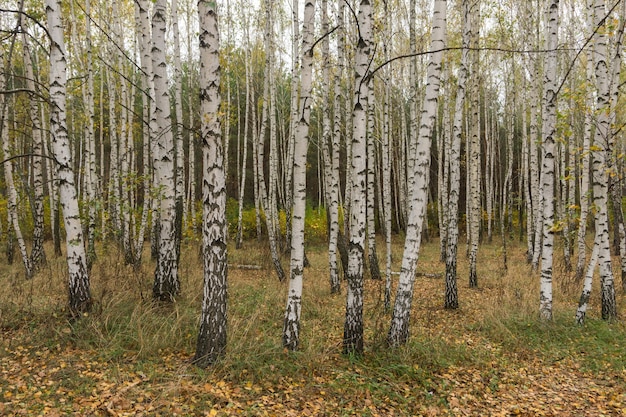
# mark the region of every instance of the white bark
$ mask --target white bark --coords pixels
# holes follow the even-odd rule
[[[304,229],[306,202],[306,164],[309,132],[312,80],[315,4],[315,0],[306,0],[305,5],[302,32],[301,63],[301,86],[298,116],[295,134],[293,173],[293,200],[292,221],[290,277],[283,331],[283,346],[291,350],[296,350],[299,344],[301,304],[304,263]]]
[[[1,95],[0,106],[0,118],[3,124],[0,128],[2,132],[1,140],[2,144],[4,178],[6,185],[7,198],[8,230],[13,229],[13,236],[17,242],[24,266],[26,278],[29,279],[33,277],[33,267],[29,256],[19,222],[18,213],[18,196],[13,177],[13,163],[11,159],[11,153],[9,141],[9,130],[7,108],[15,108],[15,102],[7,95]],[[4,91],[9,84],[7,81],[9,72],[4,72],[4,60],[0,58],[0,71],[4,73],[0,80],[0,91]],[[13,260],[9,258],[9,263]]]
[[[144,191],[141,221],[135,243],[135,261],[137,265],[141,262],[146,231],[148,224],[148,215],[152,206],[153,173],[151,163],[151,145],[153,136],[157,129],[156,125],[151,116],[155,106],[154,99],[154,87],[152,77],[151,42],[150,25],[147,0],[140,0],[135,2],[136,8],[136,25],[138,33],[141,60],[143,96],[142,101],[143,141],[143,183]],[[153,222],[157,220],[153,218]]]
[[[593,198],[595,209],[595,223],[596,235],[594,241],[599,244],[598,263],[601,282],[602,308],[602,318],[606,320],[614,320],[617,316],[614,283],[611,260],[609,236],[608,191],[607,154],[610,150],[610,138],[611,130],[609,114],[610,110],[610,93],[607,54],[606,37],[603,20],[606,13],[604,0],[594,0],[594,26],[599,28],[593,50],[597,91],[597,108],[593,155]]]
[[[200,22],[200,76],[201,130],[203,157],[203,248],[204,277],[202,311],[194,363],[202,368],[214,363],[225,354],[227,335],[227,248],[226,243],[227,221],[225,213],[226,207],[226,184],[224,172],[224,157],[219,114],[220,102],[220,81],[219,38],[216,3],[204,0],[199,0],[198,7]]]
[[[468,157],[468,212],[469,236],[469,287],[478,287],[477,264],[477,258],[480,235],[481,211],[481,203],[480,199],[481,191],[481,145],[480,137],[481,133],[480,108],[480,85],[479,62],[479,50],[474,50],[471,54],[469,95],[470,101],[468,119],[469,124],[467,153]],[[472,29],[469,45],[474,48],[478,48],[479,31],[480,23],[479,14],[480,0],[475,0],[471,2],[470,17]]]
[[[451,145],[448,153],[449,175],[450,191],[449,189],[447,236],[446,261],[445,308],[452,309],[458,308],[457,269],[458,243],[459,233],[458,225],[459,209],[459,199],[461,180],[460,170],[461,152],[461,145],[463,129],[463,113],[466,96],[466,86],[469,75],[469,44],[471,33],[470,10],[470,0],[463,0],[464,23],[462,56],[458,72],[457,91],[454,114]]]
[[[414,161],[408,165],[414,167],[413,182],[409,184],[412,188],[409,193],[409,214],[402,263],[391,324],[387,340],[390,346],[395,346],[406,343],[409,333],[409,323],[415,277],[421,241],[422,228],[427,207],[430,161],[431,136],[436,116],[443,54],[442,50],[446,44],[446,0],[436,0],[433,15],[431,42],[430,51],[439,51],[432,54],[428,67],[428,78],[419,131],[417,146],[414,154],[409,156]]]
[[[31,96],[29,102],[29,114],[32,124],[32,132],[33,142],[32,149],[33,157],[32,161],[34,197],[33,206],[33,240],[30,257],[30,264],[34,271],[46,262],[46,258],[43,245],[44,243],[44,186],[43,127],[41,123],[40,112],[35,96]],[[24,63],[26,74],[26,86],[28,90],[35,91],[35,78],[27,34],[23,33],[23,49]]]
[[[152,22],[152,34],[153,40],[152,47],[153,81],[155,92],[155,111],[152,117],[158,126],[153,157],[157,183],[159,184],[159,214],[160,218],[159,237],[159,248],[153,290],[154,298],[164,301],[172,301],[181,288],[178,277],[178,264],[175,233],[175,208],[176,204],[174,160],[176,156],[173,136],[171,126],[170,102],[167,81],[165,49],[166,15],[166,0],[157,0],[154,7]]]
[[[51,111],[50,109],[52,154],[56,168],[56,173],[59,184],[59,194],[63,215],[66,233],[66,242],[69,282],[69,308],[72,315],[77,316],[89,310],[91,306],[90,288],[79,208],[69,140],[67,133],[66,108],[66,63],[65,48],[61,18],[61,0],[46,0],[46,12],[48,20],[48,30],[50,37],[50,93]]]
[[[548,51],[545,56],[543,109],[542,124],[542,148],[543,152],[541,173],[543,201],[543,239],[541,255],[540,303],[539,310],[541,319],[552,320],[552,284],[554,233],[554,208],[555,190],[554,183],[556,148],[555,142],[556,124],[557,86],[556,82],[557,60],[556,48],[558,43],[558,25],[559,21],[558,10],[559,0],[551,0],[547,7],[547,24],[545,36],[545,49]]]
[[[324,164],[326,204],[327,210],[329,229],[328,233],[329,237],[328,251],[329,261],[329,277],[331,294],[340,292],[340,282],[338,274],[337,255],[338,221],[338,188],[339,168],[338,164],[339,152],[338,147],[340,131],[340,114],[341,92],[340,87],[341,67],[337,68],[334,81],[334,95],[331,89],[330,66],[330,42],[327,36],[322,43],[323,64],[322,69],[322,113],[323,117],[322,124],[322,147]],[[328,33],[328,0],[322,0],[322,33]],[[330,108],[333,98],[335,112],[334,127],[337,131],[332,132]],[[343,18],[343,4],[339,3],[338,20]],[[335,168],[335,156],[338,162]]]
[[[576,281],[582,280],[586,261],[586,245],[587,221],[589,213],[590,189],[591,144],[592,140],[593,118],[594,109],[595,109],[593,86],[594,69],[593,62],[593,55],[590,50],[587,57],[586,74],[586,81],[587,89],[585,99],[585,117],[583,137],[583,144],[581,154],[580,203],[580,212],[579,225],[577,237],[577,248],[578,246],[576,273]],[[587,18],[590,26],[593,24],[593,14],[591,6],[591,0],[587,0],[588,6]]]
[[[353,122],[352,128],[353,134],[351,149],[351,173],[350,238],[348,254],[346,315],[344,325],[343,347],[344,353],[362,354],[363,350],[363,283],[365,244],[366,216],[367,132],[367,121],[369,104],[369,82],[365,79],[368,75],[370,58],[372,51],[372,17],[371,4],[369,0],[361,0],[357,18],[359,38],[357,44],[355,68],[355,86],[352,116]]]

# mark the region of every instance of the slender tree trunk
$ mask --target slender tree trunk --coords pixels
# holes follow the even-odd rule
[[[340,282],[337,269],[338,200],[338,163],[335,171],[334,158],[339,155],[337,147],[334,140],[335,136],[331,126],[332,121],[330,111],[332,100],[334,95],[335,129],[341,129],[339,111],[341,96],[340,84],[341,70],[335,73],[334,94],[331,89],[330,66],[330,42],[328,37],[323,40],[322,47],[323,64],[322,71],[323,84],[322,101],[322,146],[324,166],[326,203],[328,220],[329,250],[328,248],[330,289],[332,295],[340,292]],[[322,0],[322,33],[328,33],[328,0]],[[340,4],[340,13],[343,14],[343,4]],[[337,137],[341,132],[336,132]]]
[[[408,340],[410,315],[415,277],[421,242],[422,229],[427,207],[429,180],[431,137],[436,116],[443,54],[442,50],[446,44],[446,0],[436,0],[434,7],[430,50],[439,52],[432,53],[428,67],[428,78],[419,131],[417,147],[410,157],[414,161],[408,165],[413,166],[415,170],[411,185],[409,207],[410,207],[402,263],[392,318],[387,340],[389,346],[397,346],[403,344]]]
[[[201,127],[203,158],[203,245],[204,277],[202,311],[196,350],[193,362],[200,367],[205,367],[215,362],[225,355],[227,335],[227,248],[226,241],[227,221],[225,213],[226,207],[226,184],[224,172],[224,160],[219,113],[220,101],[220,79],[219,38],[216,3],[204,0],[199,0],[198,5],[200,24],[200,77]]]
[[[243,149],[240,172],[240,181],[239,192],[237,233],[235,241],[236,248],[241,249],[243,242],[243,208],[245,190],[247,166],[248,136],[251,129],[250,124],[250,115],[251,107],[254,106],[252,97],[250,68],[251,64],[249,46],[247,43],[245,55],[245,69],[246,91],[245,108],[243,136],[241,142]],[[246,39],[248,39],[248,33],[246,29]],[[256,128],[254,125],[252,129]]]
[[[557,55],[556,49],[558,42],[558,12],[559,0],[551,0],[547,7],[547,22],[545,42],[545,49],[548,51],[545,56],[543,111],[542,124],[542,170],[541,174],[543,199],[543,241],[541,254],[540,305],[539,310],[542,320],[552,320],[552,284],[553,262],[554,230],[554,206],[555,190],[554,183],[556,148],[555,144],[556,126],[557,87],[556,83]]]
[[[0,101],[0,119],[2,119],[2,134],[1,138],[2,143],[4,178],[7,190],[7,199],[8,229],[11,236],[16,240],[22,259],[24,265],[26,278],[28,279],[32,278],[34,273],[33,268],[19,222],[18,213],[18,196],[13,177],[13,163],[11,159],[11,151],[9,143],[9,132],[7,108],[15,108],[15,103],[8,95],[2,95],[2,101]],[[4,71],[4,63],[2,58],[0,65],[0,69],[4,73],[0,80],[0,91],[3,91],[11,87],[8,81],[9,73]],[[11,247],[9,247],[8,260],[11,264],[13,256]],[[14,47],[14,43],[12,43],[9,54],[9,58],[13,55]]]
[[[372,51],[372,17],[371,4],[369,0],[361,0],[357,18],[359,37],[356,50],[354,105],[353,110],[351,175],[352,183],[350,211],[350,240],[348,248],[347,292],[346,313],[344,325],[343,346],[344,353],[355,354],[359,355],[363,353],[363,285],[366,218],[366,210],[367,140],[367,121],[369,104],[369,83],[366,78],[369,73],[369,64]]]
[[[50,93],[51,109],[50,113],[52,141],[52,155],[56,168],[56,174],[59,181],[59,193],[66,233],[66,242],[69,279],[69,309],[72,316],[77,317],[90,310],[91,304],[90,287],[80,215],[69,141],[67,133],[66,108],[66,65],[65,46],[63,36],[63,28],[61,22],[61,0],[46,0],[46,11],[48,22],[48,30],[50,37]]]
[[[163,301],[173,301],[180,289],[180,285],[178,277],[178,262],[175,233],[176,206],[175,183],[175,151],[174,140],[171,128],[170,101],[167,83],[167,77],[165,53],[166,7],[166,0],[157,0],[154,9],[152,21],[152,34],[153,38],[152,51],[153,77],[156,109],[152,117],[156,119],[158,127],[154,152],[154,163],[157,181],[160,187],[159,194],[159,214],[160,218],[159,237],[159,248],[153,288],[153,298]]]
[[[585,269],[586,257],[586,245],[587,221],[589,213],[590,189],[591,144],[592,140],[593,118],[594,108],[595,108],[593,87],[594,67],[594,56],[592,52],[589,52],[587,57],[586,74],[586,82],[587,88],[585,100],[585,117],[583,137],[583,144],[581,152],[580,199],[580,215],[578,232],[577,237],[577,248],[578,246],[576,273],[576,281],[582,280]],[[587,18],[590,25],[593,25],[593,14],[591,4],[591,0],[587,0],[588,12]]]
[[[593,165],[593,198],[595,209],[595,227],[596,231],[595,242],[599,243],[598,261],[601,283],[602,305],[602,318],[606,320],[614,320],[617,316],[614,283],[611,261],[609,231],[608,200],[608,186],[609,182],[607,170],[607,156],[610,151],[610,138],[611,130],[609,114],[610,110],[610,89],[608,75],[606,36],[604,29],[605,4],[603,0],[594,0],[594,26],[600,28],[597,34],[593,52],[595,65],[595,72],[597,87],[597,106],[596,125],[594,138]]]
[[[470,106],[469,113],[470,123],[468,150],[468,197],[469,247],[469,261],[470,265],[469,280],[469,287],[478,287],[477,258],[480,235],[481,209],[480,196],[481,192],[480,179],[481,155],[480,142],[480,105],[479,101],[480,95],[479,52],[475,50],[471,53],[470,72]],[[474,48],[478,47],[480,16],[479,12],[480,0],[474,0],[471,5],[470,16],[472,23],[472,30],[470,46]]]
[[[34,272],[46,262],[44,247],[44,187],[43,128],[39,114],[39,108],[34,96],[31,95],[29,103],[29,114],[32,124],[32,136],[33,140],[32,149],[33,156],[32,158],[33,180],[34,195],[33,202],[33,240],[30,257],[30,264]],[[24,63],[26,74],[26,86],[28,90],[36,91],[35,80],[28,38],[25,32],[23,35],[23,49]]]
[[[175,230],[175,246],[177,260],[180,259],[180,249],[182,241],[185,188],[185,180],[183,126],[182,90],[183,88],[181,55],[180,48],[180,37],[178,25],[178,0],[171,0],[171,16],[172,22],[171,29],[174,46],[173,60],[174,62],[174,86],[175,104],[174,104],[176,123],[174,131],[175,164],[175,220],[174,224]]]
[[[156,132],[156,126],[154,126],[151,115],[154,108],[154,88],[152,80],[152,62],[150,53],[151,47],[149,14],[146,0],[141,0],[136,3],[136,26],[139,31],[138,36],[141,59],[142,79],[142,87],[143,93],[142,97],[143,145],[143,185],[144,191],[141,221],[137,235],[135,246],[135,267],[139,266],[142,258],[145,235],[148,225],[148,215],[152,207],[153,173],[151,163],[151,145],[153,136]],[[156,222],[157,218],[151,221]]]
[[[299,108],[298,101],[300,86],[300,78],[298,75],[298,70],[300,62],[299,45],[299,0],[292,0],[292,55],[291,78],[291,105],[290,126],[286,158],[283,165],[285,168],[285,213],[286,217],[285,250],[291,249],[292,221],[293,189],[293,178],[295,143],[295,137],[297,125],[299,118]]]
[[[580,325],[584,324],[585,317],[589,302],[592,288],[593,279],[593,275],[598,261],[599,245],[595,243],[593,249],[591,256],[584,279],[583,288],[579,302],[576,314],[576,322]]]
[[[273,55],[271,51],[273,41],[272,18],[272,4],[268,0],[265,4],[266,13],[265,36],[266,57],[265,62],[265,74],[263,92],[262,114],[260,132],[258,139],[256,156],[257,160],[255,177],[258,184],[259,198],[265,217],[265,222],[269,240],[270,252],[274,266],[280,281],[284,280],[285,276],[280,259],[276,227],[277,225],[275,205],[275,193],[274,172],[276,168],[272,161],[274,160],[275,138],[275,124],[273,110],[274,87],[273,82]],[[265,139],[268,125],[270,126],[269,186],[266,186],[265,173]]]
[[[457,91],[452,132],[452,141],[449,153],[449,177],[450,187],[448,205],[449,214],[447,227],[446,270],[445,298],[444,305],[446,309],[455,309],[459,307],[457,282],[457,260],[459,231],[458,227],[459,207],[459,199],[461,180],[460,170],[461,152],[461,145],[463,129],[463,113],[466,95],[466,87],[469,74],[469,45],[471,33],[470,10],[470,0],[463,0],[464,27],[463,34],[463,47],[461,61],[458,72]]]
[[[383,195],[382,200],[384,219],[384,226],[386,247],[385,270],[385,287],[384,302],[385,312],[389,311],[391,307],[391,296],[392,238],[392,186],[391,179],[392,163],[391,159],[392,143],[392,119],[390,115],[391,111],[391,97],[392,73],[390,69],[386,69],[383,75],[385,80],[384,100],[383,105],[383,127],[382,150],[382,164],[383,168],[382,181],[382,185]],[[392,35],[392,18],[388,8],[388,3],[384,3],[385,11],[384,9],[386,27],[385,40],[383,47],[385,61],[389,61]]]
[[[301,55],[301,87],[298,120],[296,127],[293,175],[293,200],[290,277],[288,295],[283,331],[283,346],[290,350],[296,350],[299,342],[301,305],[304,262],[304,227],[306,203],[306,164],[309,133],[312,80],[314,29],[315,0],[307,0],[305,4]]]

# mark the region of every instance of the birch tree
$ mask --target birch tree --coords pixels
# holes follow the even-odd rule
[[[176,205],[174,160],[176,156],[173,135],[171,126],[170,103],[167,81],[168,77],[165,52],[166,12],[166,0],[158,0],[155,4],[152,19],[152,34],[153,38],[152,47],[153,82],[155,91],[155,111],[152,116],[156,121],[158,127],[154,152],[154,165],[157,182],[160,186],[159,193],[159,248],[153,288],[153,298],[163,301],[172,301],[181,288],[178,277],[178,263],[175,233]]]
[[[372,51],[372,17],[371,4],[369,0],[361,0],[357,17],[358,37],[355,61],[355,85],[352,116],[351,171],[350,231],[350,239],[348,251],[346,315],[344,324],[343,345],[343,353],[363,354],[363,285],[366,219],[367,128],[367,121],[369,104],[369,83],[366,78],[369,73],[370,58]]]
[[[459,237],[458,222],[459,211],[458,204],[460,189],[460,157],[463,126],[463,115],[466,92],[466,86],[469,70],[469,44],[471,33],[470,10],[470,0],[464,0],[462,5],[463,9],[463,34],[462,38],[463,46],[461,60],[458,71],[457,90],[452,131],[452,142],[448,153],[449,177],[450,189],[448,195],[448,219],[446,235],[446,267],[445,300],[444,304],[445,308],[454,309],[458,308],[457,267],[458,237]]]
[[[596,34],[596,38],[593,50],[597,92],[597,108],[593,150],[592,154],[593,164],[593,198],[595,209],[595,242],[599,244],[598,255],[598,263],[601,282],[602,310],[602,318],[606,320],[614,320],[617,316],[614,283],[611,261],[609,234],[608,195],[607,153],[610,152],[610,139],[611,129],[609,116],[610,112],[610,97],[609,78],[607,58],[607,40],[604,28],[606,11],[604,0],[594,0],[594,26],[600,28]]]
[[[557,62],[558,27],[559,19],[558,12],[559,0],[549,0],[546,11],[547,23],[545,35],[545,47],[546,51],[544,65],[544,88],[542,126],[542,167],[541,176],[542,184],[543,216],[541,262],[540,295],[540,303],[539,310],[541,319],[552,320],[552,284],[554,233],[554,202],[555,194],[554,185],[556,146],[555,147],[556,123],[557,88],[556,80]]]
[[[48,30],[50,38],[50,121],[52,157],[56,168],[56,174],[59,184],[59,195],[66,232],[66,243],[69,280],[69,308],[71,315],[76,317],[90,310],[91,305],[90,284],[85,251],[71,152],[67,131],[66,108],[66,64],[65,45],[63,35],[63,27],[61,21],[61,0],[46,0],[46,13],[48,21]]]
[[[304,229],[306,202],[306,164],[309,132],[312,78],[315,5],[315,0],[307,0],[305,4],[302,31],[301,64],[301,85],[298,116],[295,135],[293,174],[293,200],[292,221],[290,277],[283,331],[283,346],[291,350],[296,350],[299,342],[302,289],[304,262]]]
[[[33,194],[33,239],[30,257],[30,265],[34,272],[42,265],[46,262],[46,258],[44,248],[44,170],[43,127],[41,123],[40,111],[34,94],[31,94],[29,101],[29,115],[32,125],[32,135],[33,141],[32,146]],[[23,43],[23,53],[26,78],[26,88],[34,93],[36,91],[35,82],[35,78],[27,34],[25,32],[22,37]]]
[[[409,156],[414,162],[408,165],[414,167],[414,180],[410,183],[411,189],[409,193],[409,214],[401,269],[391,323],[386,342],[391,346],[396,346],[406,343],[409,333],[409,323],[415,277],[421,242],[422,228],[424,221],[427,205],[429,180],[431,137],[436,116],[443,54],[442,50],[446,44],[446,0],[435,0],[433,14],[431,41],[430,50],[435,52],[431,53],[430,61],[428,65],[427,82],[418,138],[417,146],[414,153]]]
[[[474,48],[470,57],[470,105],[468,110],[469,138],[467,148],[468,171],[467,175],[468,183],[468,199],[469,247],[469,287],[478,287],[477,264],[477,258],[480,235],[481,209],[480,195],[481,191],[480,182],[481,165],[480,122],[480,93],[479,56],[478,45],[480,21],[480,0],[473,0],[469,11],[471,24],[470,47]]]
[[[205,367],[219,360],[225,353],[227,336],[227,252],[226,242],[227,222],[225,214],[226,204],[226,184],[224,172],[224,159],[221,130],[219,119],[220,89],[219,37],[216,2],[199,0],[198,7],[200,22],[200,80],[201,128],[203,159],[203,254],[204,276],[202,311],[196,351],[193,361],[198,366]]]

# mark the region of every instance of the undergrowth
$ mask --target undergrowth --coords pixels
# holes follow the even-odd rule
[[[94,307],[92,312],[72,322],[66,317],[66,269],[63,259],[50,259],[48,265],[32,280],[25,280],[17,265],[1,267],[0,317],[3,335],[3,352],[25,345],[59,351],[70,348],[86,352],[112,368],[126,366],[154,380],[173,383],[185,375],[197,383],[210,379],[220,379],[237,385],[269,387],[304,383],[309,391],[330,392],[350,398],[366,390],[374,403],[391,402],[397,409],[410,411],[419,402],[439,404],[453,387],[440,377],[451,369],[462,367],[484,374],[485,386],[497,390],[501,373],[522,361],[552,364],[565,360],[573,362],[581,371],[599,374],[626,370],[626,357],[622,354],[626,341],[626,330],[622,322],[608,323],[599,319],[599,302],[594,297],[585,326],[576,326],[573,318],[577,296],[573,290],[559,290],[557,278],[554,321],[547,323],[538,320],[537,276],[528,270],[521,247],[509,248],[509,269],[502,272],[499,247],[481,246],[479,289],[470,289],[461,279],[468,272],[465,260],[460,258],[459,277],[461,307],[456,312],[443,309],[443,279],[438,277],[445,269],[438,259],[438,244],[426,244],[420,257],[420,270],[435,277],[417,277],[409,342],[400,348],[389,349],[384,341],[391,314],[383,311],[381,299],[384,282],[366,280],[364,315],[367,347],[364,357],[341,356],[341,348],[345,300],[343,295],[330,295],[326,270],[327,255],[323,244],[306,248],[312,265],[305,272],[301,340],[298,352],[286,352],[280,343],[287,284],[279,282],[270,265],[266,245],[248,241],[242,250],[229,249],[229,326],[227,354],[221,362],[206,370],[195,369],[190,363],[195,347],[201,299],[202,269],[196,245],[188,245],[182,252],[180,275],[182,292],[174,304],[158,304],[150,298],[154,264],[147,260],[138,271],[126,265],[114,245],[101,248],[91,278]],[[399,269],[400,256],[395,256],[394,271]],[[401,242],[395,242],[395,250],[401,254]],[[343,408],[350,409],[350,401],[346,400]],[[79,386],[83,376],[75,375]],[[620,295],[619,304],[623,315],[622,299]],[[67,378],[75,378],[68,370]]]

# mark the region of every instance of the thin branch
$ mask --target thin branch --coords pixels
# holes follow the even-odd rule
[[[326,33],[316,40],[307,53],[312,54],[313,50],[316,45],[334,32],[342,26],[343,25],[338,25]]]
[[[47,102],[48,100],[49,99],[38,92],[27,88],[14,88],[16,89],[6,90],[0,90],[0,95],[6,95],[24,93],[28,93],[28,94],[36,96]]]
[[[23,158],[33,157],[37,157],[46,158],[51,160],[56,161],[53,157],[47,155],[37,154],[28,153],[26,154],[21,154],[12,156],[1,161],[0,160],[0,165],[2,165],[16,159]]]
[[[10,13],[19,14],[25,16],[29,19],[31,20],[38,26],[50,37],[47,28],[43,25],[39,21],[38,19],[26,12],[20,10],[8,9],[0,8],[0,13]]]

